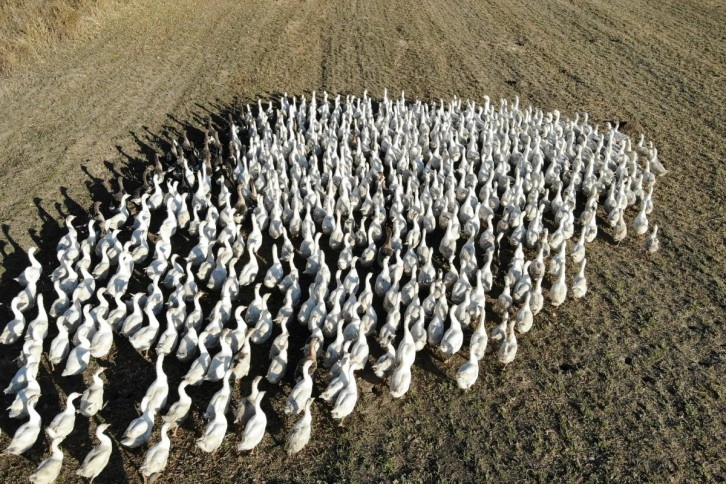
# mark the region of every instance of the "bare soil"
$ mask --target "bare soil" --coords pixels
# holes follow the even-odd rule
[[[520,97],[521,102],[572,116],[585,110],[596,123],[618,120],[627,135],[647,134],[670,173],[658,181],[651,221],[660,224],[661,251],[646,259],[641,239],[631,236],[617,246],[605,235],[588,252],[589,293],[583,301],[569,301],[556,312],[547,307],[521,342],[517,359],[505,372],[489,357],[473,390],[460,393],[452,379],[460,360],[447,367],[429,350],[419,354],[411,390],[403,401],[394,401],[375,379],[361,381],[362,398],[343,428],[337,428],[324,405],[315,406],[312,444],[299,456],[287,459],[282,445],[292,422],[283,418],[282,407],[293,378],[263,406],[270,417],[269,432],[254,455],[238,455],[234,449],[238,437],[229,434],[217,455],[205,455],[193,445],[203,428],[200,413],[172,439],[170,463],[158,482],[306,481],[451,480],[723,481],[726,477],[725,409],[726,215],[725,135],[726,7],[720,0],[477,1],[473,0],[263,1],[137,0],[99,23],[91,37],[61,42],[41,60],[0,79],[0,288],[0,321],[10,320],[7,304],[20,288],[12,281],[26,263],[25,248],[40,245],[47,273],[52,270],[59,224],[68,213],[86,214],[96,198],[105,202],[118,174],[131,186],[152,150],[161,151],[170,137],[261,97],[322,91],[382,96],[384,88],[429,101],[455,95],[476,100]],[[106,374],[109,404],[96,421],[111,421],[110,435],[117,440],[136,413],[134,406],[154,377],[153,366],[118,339],[115,358]],[[65,461],[59,482],[73,482],[78,463],[93,445],[95,424],[79,416],[75,433],[64,443]],[[46,422],[60,409],[58,393],[84,388],[80,378],[62,379],[43,368],[39,376],[44,394],[37,407]],[[22,457],[0,456],[0,480],[24,480],[50,451],[42,438]],[[138,468],[147,446],[132,451],[116,446],[102,482],[140,481]],[[19,347],[0,349],[0,387],[9,383]],[[21,423],[0,412],[0,449]],[[192,394],[199,408],[216,389],[210,385]],[[178,382],[182,369],[169,378]]]

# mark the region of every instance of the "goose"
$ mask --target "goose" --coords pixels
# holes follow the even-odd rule
[[[583,297],[587,292],[587,281],[584,274],[587,260],[583,258],[578,274],[574,277],[572,285],[572,293],[574,298],[578,299]]]
[[[41,396],[41,389],[37,380],[29,373],[25,387],[19,390],[10,406],[6,409],[9,410],[8,415],[11,418],[22,418],[27,416],[29,411],[29,402],[32,396]]]
[[[561,267],[566,264],[566,244],[562,244],[560,249],[557,254],[550,258],[549,265],[549,273],[555,275],[559,273]]]
[[[285,415],[298,415],[311,399],[313,387],[313,380],[309,373],[309,371],[314,362],[313,360],[308,359],[303,363],[302,372],[302,379],[295,385],[288,398],[284,409]]]
[[[160,324],[154,313],[153,307],[154,306],[147,301],[144,311],[148,324],[147,326],[143,326],[136,331],[129,337],[129,341],[136,350],[144,353],[144,356],[148,356],[148,352],[158,336],[160,328]]]
[[[262,234],[257,217],[252,217],[252,230],[247,239],[248,252],[251,256],[257,253],[259,249],[262,245]]]
[[[226,414],[229,407],[231,393],[229,380],[232,373],[232,369],[228,369],[222,377],[222,381],[223,385],[221,389],[214,394],[210,401],[204,414],[205,419],[213,419],[217,412]]]
[[[313,397],[309,397],[304,405],[303,415],[293,426],[287,438],[287,454],[291,456],[300,452],[308,443],[311,435],[312,425],[312,415],[310,409],[314,399]]]
[[[254,413],[249,419],[246,424],[241,442],[237,446],[237,450],[240,452],[253,450],[261,441],[263,439],[267,423],[267,417],[260,407],[262,400],[266,392],[262,391],[256,394],[256,398],[251,402],[254,407]]]
[[[248,249],[249,261],[244,267],[241,271],[239,277],[238,281],[240,287],[244,287],[249,285],[253,283],[257,276],[259,271],[259,265],[256,256],[254,252],[254,247],[248,243]]]
[[[393,371],[389,385],[390,394],[391,394],[393,398],[401,398],[407,393],[410,387],[412,376],[411,367],[400,363],[398,363]]]
[[[407,323],[403,323],[403,327],[404,333],[403,338],[399,344],[396,355],[396,361],[407,366],[412,366],[416,357],[416,344],[409,327]]]
[[[70,216],[66,217],[65,224],[67,229],[67,233],[62,236],[56,246],[57,253],[63,251],[76,244],[77,244],[77,232],[75,228],[72,223],[76,217],[73,215],[68,215]]]
[[[254,328],[249,328],[246,332],[242,345],[238,352],[234,355],[232,366],[232,373],[235,380],[239,380],[249,374],[251,362],[251,345],[250,343],[251,337],[254,333]]]
[[[98,359],[101,358],[105,358],[109,353],[113,344],[113,329],[101,313],[96,315],[96,320],[98,324],[98,329],[96,329],[90,342],[90,356]]]
[[[140,301],[143,296],[143,293],[135,293],[132,298],[132,312],[127,316],[124,319],[119,332],[126,337],[130,337],[137,332],[143,323],[143,312],[140,305]]]
[[[386,378],[393,370],[396,364],[396,350],[392,343],[392,340],[389,339],[385,345],[386,349],[386,353],[379,357],[373,367],[374,372],[380,379]]]
[[[531,329],[533,322],[533,314],[530,305],[531,295],[532,294],[528,292],[525,297],[525,300],[522,306],[517,312],[515,316],[515,326],[517,330],[520,334],[527,333]]]
[[[262,380],[263,376],[257,376],[252,380],[250,392],[246,397],[243,397],[237,409],[234,422],[245,426],[255,412],[254,403],[259,393],[259,384]]]
[[[658,225],[654,223],[653,230],[646,238],[645,243],[645,247],[648,254],[652,254],[658,251],[660,246],[658,238],[657,239]]]
[[[110,259],[108,254],[109,248],[107,245],[104,245],[101,250],[101,260],[95,266],[91,274],[96,281],[101,281],[105,280],[109,273],[111,266]]]
[[[219,342],[221,346],[220,351],[212,359],[209,365],[209,369],[204,377],[205,381],[217,381],[221,380],[225,373],[229,368],[232,363],[232,348],[227,340],[227,336],[230,331],[228,328],[224,328],[220,334]]]
[[[555,307],[560,306],[564,301],[566,297],[567,293],[567,286],[565,282],[565,266],[566,265],[562,264],[559,270],[559,274],[556,280],[552,285],[549,291],[548,295],[551,304]]]
[[[354,373],[354,369],[352,365],[349,365],[346,386],[341,390],[336,399],[335,405],[331,411],[331,415],[333,419],[340,420],[339,426],[343,426],[343,419],[352,413],[358,399],[358,391]]]
[[[142,400],[140,408],[142,415],[130,422],[124,433],[120,443],[126,447],[132,448],[136,448],[147,442],[150,437],[153,427],[155,414],[155,410],[149,406],[149,397],[145,396]]]
[[[94,447],[86,456],[80,468],[76,471],[76,475],[89,479],[91,484],[95,478],[97,478],[107,465],[112,452],[112,442],[110,438],[103,433],[110,427],[109,422],[98,426],[95,433],[96,437],[100,442],[98,446]]]
[[[577,243],[573,248],[570,255],[574,263],[580,263],[584,259],[586,251],[585,245],[585,241],[586,231],[582,229],[580,238]]]
[[[319,398],[329,403],[333,402],[348,383],[350,364],[350,356],[347,352],[347,348],[349,348],[350,342],[346,342],[346,351],[334,367],[335,371],[332,369],[328,376],[329,382],[325,390],[321,393]]]
[[[203,311],[200,302],[203,293],[199,292],[193,296],[193,301],[194,309],[189,313],[188,313],[184,323],[185,327],[189,329],[194,328],[197,332],[201,327],[203,320]]]
[[[70,305],[70,300],[66,292],[62,290],[60,285],[60,281],[56,281],[52,283],[58,297],[52,304],[49,313],[50,317],[55,318],[59,317],[67,310]]]
[[[164,353],[157,356],[155,364],[156,374],[156,378],[148,388],[145,395],[145,399],[147,400],[147,406],[151,413],[155,415],[166,405],[169,391],[168,379],[163,369],[163,364],[165,357]]]
[[[161,428],[160,442],[151,447],[145,454],[143,463],[139,469],[144,479],[144,483],[146,484],[150,477],[160,474],[166,468],[170,450],[170,441],[168,434],[170,427],[169,423],[164,423]]]
[[[39,250],[35,247],[30,247],[27,252],[28,258],[30,262],[30,266],[26,267],[22,273],[16,278],[14,280],[23,286],[26,287],[30,285],[34,285],[39,281],[42,274],[42,266],[35,257],[35,253]]]
[[[345,342],[343,331],[343,326],[346,321],[342,318],[337,318],[336,329],[336,339],[330,343],[327,348],[325,354],[322,366],[325,368],[331,368],[336,361],[338,361],[343,351],[343,345]]]
[[[627,235],[627,225],[625,221],[624,215],[620,212],[617,219],[614,224],[613,228],[614,228],[612,236],[613,240],[618,243],[622,241]]]
[[[194,326],[191,326],[186,332],[179,342],[176,353],[177,359],[182,362],[187,362],[194,358],[195,358],[199,343],[198,335]]]
[[[41,342],[48,336],[48,317],[43,300],[43,294],[38,294],[36,300],[38,311],[36,318],[31,321],[27,324],[27,329],[26,338],[36,340]]]
[[[276,286],[283,278],[285,274],[282,266],[282,262],[279,260],[277,246],[273,244],[272,249],[272,259],[273,263],[266,273],[263,282],[264,286],[268,288],[272,288]]]
[[[368,340],[365,333],[360,326],[360,322],[356,323],[351,323],[347,326],[353,328],[358,328],[353,345],[350,350],[351,360],[351,366],[356,370],[362,370],[368,363],[368,356],[370,352],[370,348],[368,345]],[[356,316],[356,321],[358,320]]]
[[[79,344],[71,350],[66,361],[66,365],[64,371],[62,372],[62,376],[70,376],[82,373],[88,366],[90,359],[90,342],[87,336],[90,328],[85,327],[79,327],[76,333],[79,340]]]
[[[236,354],[243,345],[246,333],[248,329],[242,314],[245,310],[247,306],[241,305],[236,307],[233,313],[236,325],[236,329],[230,329],[226,337],[227,342],[230,346],[232,353]]]
[[[33,339],[31,336],[25,339],[21,352],[15,360],[20,368],[40,362],[43,350],[43,340],[37,339]]]
[[[114,297],[119,294],[123,295],[126,293],[131,275],[133,260],[129,254],[122,252],[119,256],[117,271],[109,280],[106,287],[108,296]]]
[[[51,442],[51,456],[41,462],[33,473],[28,478],[31,483],[40,484],[48,484],[54,482],[60,473],[63,459],[63,453],[60,449],[59,446],[63,439],[61,438],[54,438]]]
[[[542,294],[542,288],[541,284],[544,277],[541,277],[536,280],[535,285],[533,289],[530,293],[531,298],[530,301],[530,309],[533,315],[535,316],[540,312],[543,307],[544,303],[544,298]]]
[[[427,330],[425,326],[425,315],[422,309],[419,307],[413,311],[413,314],[418,314],[419,317],[413,316],[414,322],[409,329],[414,342],[415,346],[417,352],[422,350],[425,346],[427,341]],[[418,302],[417,298],[414,302]]]
[[[267,372],[266,379],[273,384],[278,384],[284,376],[287,371],[288,361],[288,354],[287,347],[284,348],[272,358]]]
[[[162,312],[164,301],[164,296],[159,285],[160,275],[156,275],[152,278],[152,282],[147,287],[147,293],[145,309],[146,309],[152,312],[154,316],[158,316]]]
[[[506,312],[511,308],[513,301],[511,294],[511,287],[509,281],[505,281],[505,284],[502,293],[498,297],[494,306],[497,313],[502,314]]]
[[[456,238],[454,238],[453,227],[453,218],[449,218],[449,219],[445,233],[440,243],[439,247],[439,251],[445,259],[449,259],[454,253],[456,249]]]
[[[208,370],[211,361],[211,357],[208,352],[205,342],[208,333],[204,331],[199,335],[198,342],[198,347],[200,354],[191,365],[184,378],[190,385],[197,386],[201,384]]]
[[[517,341],[514,329],[514,322],[509,322],[507,329],[507,333],[498,350],[498,358],[501,364],[507,365],[513,361],[514,361],[517,351]]]
[[[485,313],[483,311],[479,317],[479,321],[476,329],[472,335],[469,346],[470,353],[474,354],[477,360],[482,360],[484,357],[488,343],[488,337],[485,326]]]
[[[79,413],[86,417],[93,417],[104,406],[103,401],[103,390],[104,382],[99,376],[106,370],[103,368],[98,368],[92,376],[93,381],[91,385],[83,392],[79,407]]]
[[[67,401],[65,410],[56,415],[49,425],[46,427],[45,432],[51,440],[58,439],[63,440],[72,432],[75,425],[75,420],[76,410],[73,403],[76,399],[82,396],[80,393],[73,392],[67,395]]]
[[[41,424],[41,418],[35,408],[40,395],[32,395],[27,402],[29,419],[26,423],[19,427],[16,431],[11,442],[4,452],[4,454],[17,455],[21,455],[33,446],[37,439],[40,432]]]
[[[427,342],[433,346],[439,346],[444,335],[445,331],[444,323],[448,308],[445,298],[441,299],[441,291],[437,287],[424,302],[422,306],[424,310],[424,314],[432,317],[427,327]],[[428,303],[430,300],[437,306],[429,312],[427,311]]]
[[[273,330],[273,323],[271,314],[267,306],[267,301],[271,295],[271,293],[266,293],[262,299],[262,307],[255,325],[253,334],[251,336],[252,343],[257,344],[263,344],[268,341],[272,334]],[[249,314],[249,307],[248,312]]]
[[[449,317],[451,324],[444,334],[441,341],[439,348],[442,353],[447,359],[447,363],[453,355],[458,352],[463,344],[463,332],[460,323],[455,314],[455,310],[453,306],[449,312]]]
[[[171,406],[166,415],[162,417],[163,422],[169,424],[175,435],[177,429],[186,418],[191,407],[192,401],[191,397],[187,394],[185,390],[189,383],[185,380],[182,380],[178,387],[178,391],[179,399]]]
[[[171,310],[167,310],[166,315],[166,329],[161,335],[155,348],[156,354],[160,356],[170,354],[175,351],[178,339],[178,334],[177,327],[172,319],[173,317]]]
[[[634,231],[637,235],[641,235],[645,234],[648,230],[648,221],[646,212],[647,206],[643,201],[641,209],[639,213],[635,218],[633,222],[633,227]]]
[[[469,360],[458,369],[455,377],[458,387],[466,391],[470,389],[477,380],[479,372],[479,361],[476,356],[476,354],[472,351],[469,356]]]
[[[489,338],[492,341],[501,343],[506,337],[506,333],[508,325],[509,319],[509,314],[510,313],[506,312],[501,315],[501,320],[500,324],[495,327],[490,331]]]
[[[29,284],[19,292],[17,296],[11,301],[11,308],[14,302],[16,308],[23,313],[26,312],[34,307],[37,293],[37,285],[33,283]]]
[[[127,200],[132,197],[129,193],[124,193],[121,198],[118,208],[118,212],[111,217],[106,219],[103,225],[103,230],[106,232],[119,229],[125,224],[129,217],[130,213],[127,204]]]
[[[36,379],[40,363],[40,359],[34,359],[29,361],[19,368],[17,372],[16,372],[8,386],[4,390],[4,394],[16,394],[28,386],[29,382]]]
[[[53,369],[58,365],[65,361],[70,351],[70,340],[69,333],[64,324],[64,323],[61,317],[56,320],[58,333],[51,343],[47,358]]]

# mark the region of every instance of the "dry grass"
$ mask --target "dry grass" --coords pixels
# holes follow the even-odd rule
[[[0,3],[0,74],[5,73],[15,66],[24,64],[42,57],[59,41],[76,38],[114,9],[115,5],[124,1],[110,0],[5,0]]]

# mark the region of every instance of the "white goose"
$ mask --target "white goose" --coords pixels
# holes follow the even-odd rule
[[[266,392],[260,391],[256,396],[252,403],[254,406],[254,413],[250,419],[246,423],[242,440],[237,446],[237,451],[246,451],[253,450],[261,441],[263,439],[267,423],[267,417],[261,408],[261,402]]]
[[[111,426],[108,422],[97,427],[95,432],[96,438],[100,441],[99,445],[93,448],[86,456],[81,466],[76,472],[77,475],[89,479],[91,484],[95,478],[97,478],[107,465],[112,453],[112,442],[110,438],[103,433]]]
[[[98,368],[93,375],[93,382],[83,393],[79,407],[79,413],[87,417],[93,417],[104,406],[103,399],[104,392],[103,390],[104,382],[99,376],[104,372],[105,368]]]
[[[148,441],[152,432],[153,428],[155,413],[154,409],[149,406],[149,397],[143,397],[140,408],[142,415],[131,422],[128,426],[122,437],[121,444],[130,448],[136,448]]]
[[[162,472],[166,467],[170,450],[170,440],[168,436],[168,432],[170,427],[169,423],[164,423],[161,428],[160,442],[151,447],[145,454],[143,463],[139,469],[144,479],[144,483],[146,484],[151,476],[155,476]]]
[[[54,482],[60,473],[62,467],[63,457],[63,453],[60,449],[59,446],[63,439],[61,438],[54,438],[51,442],[51,456],[42,461],[38,466],[33,474],[30,475],[28,479],[31,483],[38,484],[48,484]]]
[[[41,429],[41,417],[35,409],[35,407],[40,395],[32,395],[28,401],[28,408],[29,420],[17,429],[11,442],[4,453],[7,454],[18,455],[22,454],[32,447],[37,439]]]
[[[171,429],[176,433],[176,431],[180,425],[186,418],[191,407],[192,401],[191,397],[187,394],[185,390],[189,383],[185,380],[182,380],[178,387],[178,392],[179,398],[170,408],[166,415],[161,418],[164,422],[169,424]]]
[[[288,435],[287,442],[287,451],[288,455],[293,455],[299,453],[308,443],[311,435],[312,425],[312,415],[310,409],[315,398],[310,397],[305,403],[303,416],[295,423]]]
[[[73,430],[75,423],[76,410],[73,403],[77,398],[81,397],[80,393],[73,392],[68,395],[67,398],[66,408],[61,412],[55,416],[51,423],[46,427],[45,432],[51,440],[56,439],[64,440]]]

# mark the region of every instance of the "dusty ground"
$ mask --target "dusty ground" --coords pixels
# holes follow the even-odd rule
[[[0,197],[2,302],[7,304],[18,288],[11,280],[26,262],[22,250],[34,243],[46,248],[45,261],[53,261],[58,221],[69,212],[85,213],[116,171],[129,177],[158,139],[238,104],[284,91],[296,94],[325,89],[333,92],[381,95],[384,87],[428,100],[455,94],[476,99],[520,96],[521,102],[568,115],[587,110],[595,121],[620,120],[625,132],[653,139],[670,174],[658,183],[653,218],[662,228],[660,253],[645,259],[640,240],[630,237],[618,246],[600,239],[589,253],[590,292],[582,303],[567,302],[555,315],[547,308],[524,339],[516,362],[504,373],[490,358],[483,366],[479,382],[470,393],[460,393],[451,379],[457,365],[447,368],[431,353],[420,354],[411,391],[401,402],[363,381],[363,397],[344,429],[337,429],[322,406],[316,408],[312,445],[298,458],[286,459],[281,445],[291,422],[280,420],[283,396],[272,398],[269,432],[255,456],[236,456],[234,436],[228,436],[222,450],[210,458],[193,447],[200,425],[182,429],[172,443],[172,457],[162,482],[228,481],[252,478],[276,481],[430,479],[437,477],[455,481],[527,479],[693,481],[726,479],[724,356],[726,201],[724,74],[726,70],[726,8],[721,1],[648,0],[519,2],[509,1],[251,1],[212,0],[208,2],[138,0],[96,26],[90,39],[65,42],[41,61],[0,80]],[[114,399],[100,417],[111,422],[113,439],[120,436],[153,373],[153,368],[122,345],[108,375],[107,395]],[[145,447],[130,452],[117,446],[103,482],[137,481]],[[23,457],[0,457],[0,480],[24,479],[49,452],[41,440]],[[78,419],[79,430],[67,441],[62,481],[69,481],[90,445],[94,427]],[[0,386],[7,385],[17,348],[2,349]],[[0,414],[0,448],[20,423]],[[40,415],[49,420],[58,410],[57,397],[41,398]],[[54,379],[41,370],[44,395],[55,393]],[[83,388],[79,380],[62,382],[64,389]],[[197,394],[211,395],[215,388],[204,387]]]

